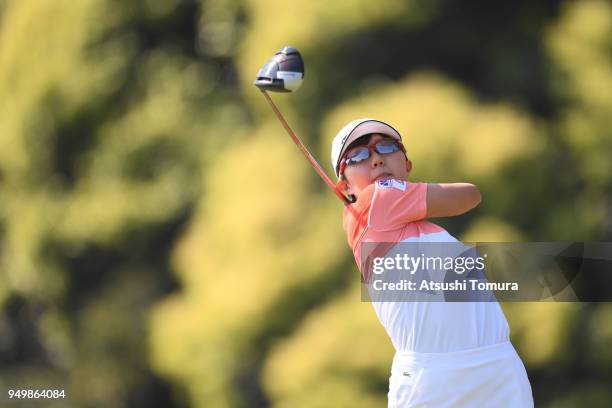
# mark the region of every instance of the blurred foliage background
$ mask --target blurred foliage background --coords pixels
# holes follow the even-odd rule
[[[272,95],[294,128],[329,171],[330,140],[343,124],[357,117],[376,117],[394,124],[402,133],[415,168],[414,180],[434,182],[472,181],[482,189],[483,203],[466,216],[437,220],[453,234],[469,241],[612,241],[612,5],[604,0],[567,1],[461,2],[454,0],[358,0],[277,2],[269,0],[78,0],[1,0],[0,7],[0,391],[15,388],[64,388],[69,396],[64,402],[38,401],[33,406],[72,407],[384,407],[393,350],[370,305],[359,301],[359,276],[340,224],[342,206],[300,155],[252,83],[258,68],[284,44],[300,48],[306,63],[305,83],[295,95]],[[612,304],[503,303],[513,340],[529,371],[537,407],[612,407]]]

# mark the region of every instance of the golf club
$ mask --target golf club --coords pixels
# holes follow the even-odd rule
[[[258,72],[254,85],[258,87],[270,105],[272,109],[291,138],[314,168],[327,184],[346,205],[350,204],[352,201],[342,193],[324,171],[316,160],[311,154],[300,139],[293,131],[266,91],[281,92],[291,92],[297,90],[300,86],[303,80],[304,74],[304,64],[301,55],[297,49],[289,46],[285,46],[272,57]]]

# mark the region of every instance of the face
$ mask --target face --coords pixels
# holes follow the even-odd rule
[[[358,163],[347,165],[344,171],[345,187],[348,193],[358,197],[360,192],[369,185],[380,179],[392,179],[407,180],[412,167],[411,161],[406,159],[406,157],[401,150],[393,153],[385,154],[380,154],[375,150],[371,150],[369,158]],[[368,143],[368,146],[372,146],[382,140],[395,140],[379,134],[373,134]],[[364,146],[356,146],[347,151],[343,157],[350,157],[355,150]]]

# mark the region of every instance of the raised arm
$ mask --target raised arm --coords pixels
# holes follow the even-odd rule
[[[481,193],[475,185],[468,183],[446,183],[442,184],[434,183],[428,183],[427,188],[427,213],[425,217],[430,218],[454,216],[465,213],[479,204],[481,200]]]

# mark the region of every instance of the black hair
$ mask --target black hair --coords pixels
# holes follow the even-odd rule
[[[355,147],[369,144],[370,141],[374,134],[372,133],[373,134],[368,134],[358,138],[346,147],[345,152]],[[381,135],[384,136],[386,135]]]
[[[368,134],[358,138],[358,139],[349,144],[345,150],[345,152],[355,147],[356,147],[369,144],[370,141],[374,133],[370,134]],[[357,199],[355,195],[349,194],[348,197],[351,203],[355,203]]]

